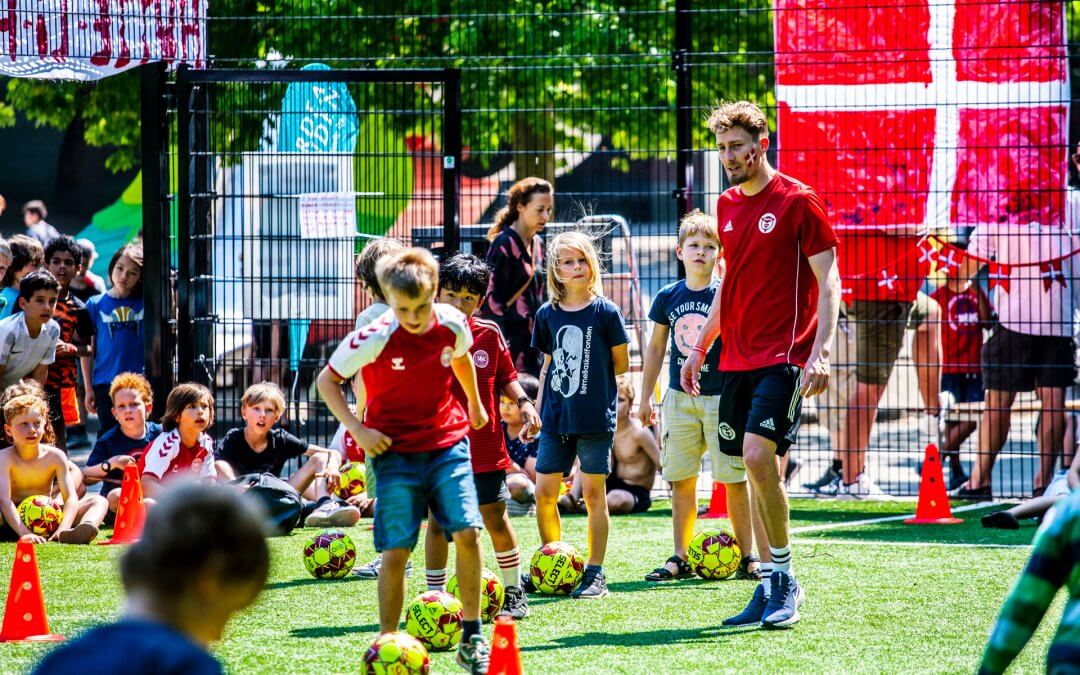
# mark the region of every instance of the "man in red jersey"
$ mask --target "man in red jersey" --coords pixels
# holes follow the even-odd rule
[[[710,115],[707,126],[716,136],[721,159],[732,187],[719,197],[717,211],[719,234],[728,270],[717,292],[705,324],[681,371],[682,388],[693,395],[698,392],[698,374],[709,346],[721,333],[723,337],[719,368],[722,378],[718,432],[721,451],[735,456],[742,455],[769,541],[773,562],[771,576],[756,588],[752,600],[740,614],[725,620],[724,625],[762,625],[766,627],[790,627],[798,621],[803,592],[792,573],[788,505],[776,458],[784,455],[797,435],[802,397],[818,395],[829,386],[830,349],[839,311],[840,282],[836,259],[837,239],[822,204],[813,189],[773,169],[765,158],[769,143],[766,117],[756,105],[742,101],[719,106]]]
[[[497,323],[475,317],[475,313],[487,293],[491,271],[484,261],[472,255],[461,253],[444,260],[440,267],[438,300],[459,310],[466,316],[473,335],[473,343],[470,352],[477,375],[477,384],[480,400],[489,416],[489,424],[469,432],[472,465],[480,512],[491,538],[505,593],[502,613],[517,619],[525,618],[529,610],[526,595],[521,586],[520,557],[516,534],[506,511],[506,501],[511,497],[506,482],[506,473],[511,464],[499,415],[499,397],[504,395],[517,403],[521,411],[524,435],[531,436],[538,432],[541,423],[535,405],[518,382],[518,377],[509,348]],[[448,556],[445,534],[436,521],[430,520],[425,541],[426,581],[429,590],[445,590],[447,574],[446,567]],[[461,400],[465,400],[464,392],[455,384],[454,393]]]

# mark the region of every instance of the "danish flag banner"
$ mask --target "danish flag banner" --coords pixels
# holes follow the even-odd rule
[[[776,0],[775,25],[778,168],[818,190],[842,238],[840,261],[846,299],[913,299],[930,265],[917,251],[920,234],[992,223],[1062,226],[1065,218],[1069,86],[1065,44],[1064,3],[1029,0],[989,3],[984,0],[896,0],[867,7],[865,0]]]
[[[204,68],[206,56],[207,0],[6,0],[0,10],[0,75],[30,78],[82,80],[96,80],[153,61],[162,61],[175,65],[186,63],[196,68]]]

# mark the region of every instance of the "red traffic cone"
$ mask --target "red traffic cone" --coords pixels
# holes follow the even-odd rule
[[[709,505],[708,510],[698,517],[708,519],[723,518],[728,518],[729,516],[726,505],[726,489],[723,483],[713,481],[713,488]]]
[[[517,639],[514,620],[506,616],[501,616],[496,619],[493,635],[488,671],[488,675],[519,675],[523,673],[520,656],[520,647]]]
[[[954,524],[963,523],[961,519],[953,517],[944,482],[939,450],[934,444],[929,444],[926,448],[918,501],[915,517],[904,520],[905,524]]]
[[[0,635],[0,642],[28,641],[45,642],[53,642],[63,640],[63,636],[50,633],[34,547],[31,542],[19,541],[17,545],[15,559],[12,569],[10,585]]]
[[[133,543],[139,539],[144,525],[146,515],[141,486],[141,480],[137,466],[132,464],[124,467],[124,473],[121,488],[121,495],[117,508],[114,529],[112,538],[99,543],[104,545]]]

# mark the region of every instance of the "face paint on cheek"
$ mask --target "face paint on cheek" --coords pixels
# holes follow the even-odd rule
[[[757,153],[755,148],[751,148],[747,154],[744,160],[745,164],[750,165],[756,163],[757,157]]]

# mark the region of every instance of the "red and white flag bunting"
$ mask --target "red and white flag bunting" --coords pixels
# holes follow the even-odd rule
[[[983,0],[901,0],[876,4],[858,0],[775,0],[776,96],[778,103],[778,168],[816,188],[841,233],[872,232],[909,235],[908,250],[914,252],[918,233],[988,223],[1063,225],[1065,216],[1067,121],[1069,90],[1063,3],[1032,0],[988,3]],[[862,260],[845,265],[843,247],[840,267],[859,268],[867,281],[894,259],[897,251],[874,245],[856,252]]]

